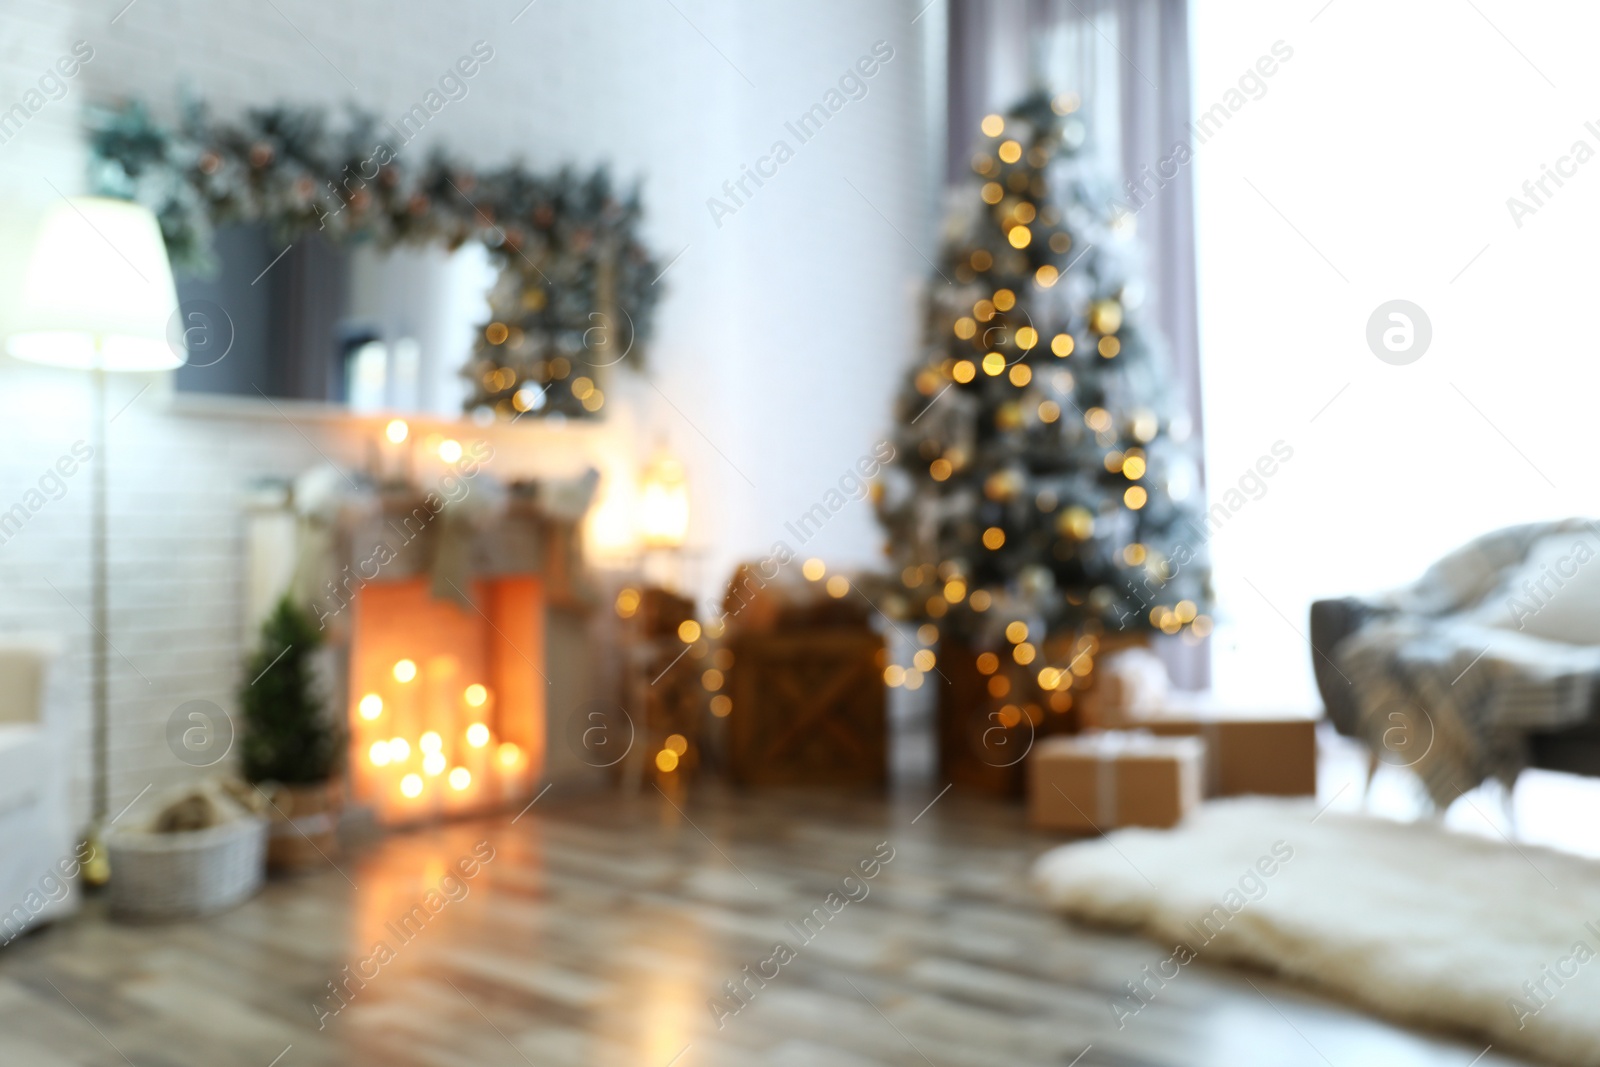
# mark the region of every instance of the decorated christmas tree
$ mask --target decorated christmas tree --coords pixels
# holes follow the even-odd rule
[[[1086,132],[1074,97],[1037,94],[982,122],[983,140],[972,163],[977,176],[949,217],[936,275],[930,281],[923,351],[897,402],[897,456],[877,500],[900,579],[906,617],[923,622],[923,641],[935,633],[978,652],[978,669],[991,676],[991,695],[1009,697],[1008,712],[1036,718],[1042,703],[1064,712],[1093,668],[1093,657],[1111,634],[1167,633],[1198,640],[1210,630],[1204,524],[1188,417],[1174,395],[1161,341],[1140,323],[1141,284],[1134,274],[1131,219],[1113,214],[1109,188],[1080,155]]]

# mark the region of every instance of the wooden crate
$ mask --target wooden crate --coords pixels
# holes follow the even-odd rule
[[[734,663],[728,682],[733,708],[728,720],[730,775],[738,784],[760,786],[818,785],[879,788],[887,783],[886,690],[882,679],[883,643],[881,636],[861,627],[831,627],[766,634],[746,632],[731,639]]]

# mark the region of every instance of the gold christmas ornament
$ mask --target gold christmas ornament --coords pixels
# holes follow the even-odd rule
[[[1060,533],[1080,541],[1088,540],[1093,535],[1095,526],[1094,515],[1087,509],[1077,504],[1061,512],[1058,517],[1057,526]]]
[[[1089,316],[1091,328],[1100,334],[1113,334],[1121,328],[1123,321],[1123,308],[1116,300],[1107,299],[1095,302],[1091,307]]]
[[[1023,477],[1018,471],[1008,469],[992,473],[985,481],[985,496],[995,501],[1004,502],[1013,499],[1022,488],[1024,483]]]

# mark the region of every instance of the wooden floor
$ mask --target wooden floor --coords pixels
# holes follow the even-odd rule
[[[1073,927],[1042,911],[1025,884],[1031,859],[1055,841],[1026,832],[1018,809],[948,794],[919,816],[931,795],[892,800],[794,794],[662,796],[651,787],[639,798],[549,792],[526,814],[389,836],[302,880],[278,883],[234,912],[201,923],[137,928],[110,924],[97,909],[0,950],[0,1063],[8,1067],[227,1067],[567,1065],[997,1065],[1469,1067],[1485,1044],[1403,1031],[1261,975],[1194,964],[1119,1030],[1108,1002],[1164,951],[1136,937]],[[709,1006],[746,967],[775,976],[718,1024]],[[808,941],[789,928],[843,889],[857,895]],[[494,855],[471,879],[444,885],[457,900],[428,896],[474,849]],[[894,852],[871,881],[840,884],[859,862]],[[327,988],[349,966],[368,980],[346,982],[348,1004],[339,1011]],[[768,963],[779,940],[793,948],[793,959]],[[397,934],[402,918],[420,905],[422,920]],[[1474,1067],[1513,1063],[1491,1050]]]

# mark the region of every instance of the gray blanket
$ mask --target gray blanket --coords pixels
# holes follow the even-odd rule
[[[1600,648],[1531,636],[1518,628],[1532,594],[1518,580],[1532,548],[1550,536],[1600,547],[1600,533],[1589,519],[1516,526],[1481,537],[1442,559],[1413,584],[1372,601],[1373,616],[1331,651],[1332,662],[1356,692],[1359,732],[1382,761],[1414,769],[1440,808],[1491,776],[1511,785],[1528,763],[1527,734],[1577,725],[1589,715],[1600,676]]]

